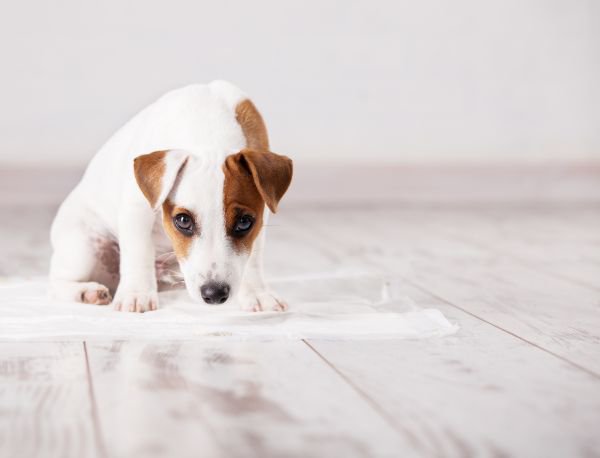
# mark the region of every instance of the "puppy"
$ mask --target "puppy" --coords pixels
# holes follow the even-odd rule
[[[265,240],[265,225],[270,211],[275,212],[292,179],[292,161],[285,156],[270,152],[266,128],[260,113],[243,92],[229,82],[215,81],[207,85],[194,85],[169,92],[139,113],[109,139],[91,161],[82,179],[60,207],[51,228],[52,256],[50,268],[50,290],[55,298],[102,305],[112,303],[116,311],[143,312],[158,309],[158,288],[185,286],[192,299],[210,304],[222,304],[235,297],[243,309],[254,311],[283,311],[288,306],[266,286],[262,271],[262,256]]]

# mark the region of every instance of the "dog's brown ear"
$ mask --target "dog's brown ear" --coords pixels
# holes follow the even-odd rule
[[[252,176],[254,182],[261,196],[270,210],[275,214],[279,202],[287,190],[291,182],[293,171],[293,165],[292,160],[285,156],[270,152],[259,152],[247,149],[245,149],[233,156],[239,161],[240,165],[248,170]]]
[[[154,210],[156,210],[164,202],[174,186],[176,181],[189,156],[185,152],[178,150],[168,150],[166,151],[157,151],[152,153],[139,156],[134,159],[134,172],[137,183],[142,192]]]

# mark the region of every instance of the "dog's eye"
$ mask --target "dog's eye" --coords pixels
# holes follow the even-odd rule
[[[179,213],[173,218],[174,224],[179,231],[186,235],[191,235],[193,231],[194,227],[193,220],[191,216],[185,213]]]
[[[234,229],[234,233],[237,235],[243,235],[248,232],[251,228],[254,222],[254,218],[249,215],[242,215],[236,222]]]

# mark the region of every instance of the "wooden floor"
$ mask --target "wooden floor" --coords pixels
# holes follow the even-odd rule
[[[281,275],[361,268],[391,278],[420,306],[436,306],[461,329],[455,336],[426,340],[372,341],[295,341],[237,342],[212,340],[161,342],[40,342],[0,343],[0,457],[347,457],[474,456],[600,457],[600,208],[589,205],[533,208],[472,206],[444,208],[289,209],[273,220],[270,229],[267,266]],[[0,228],[0,276],[44,274],[48,257],[47,231],[53,209],[49,207],[3,207]]]

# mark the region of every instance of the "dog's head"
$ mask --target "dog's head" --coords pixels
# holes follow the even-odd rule
[[[279,202],[288,188],[292,177],[292,161],[287,157],[270,152],[262,152],[246,149],[228,156],[222,164],[209,159],[193,156],[179,150],[159,151],[137,157],[134,162],[134,171],[138,185],[151,206],[157,210],[162,208],[164,230],[171,240],[189,293],[193,299],[202,300],[210,304],[222,304],[237,292],[252,252],[260,243],[257,239],[261,233],[265,207],[275,212]]]

